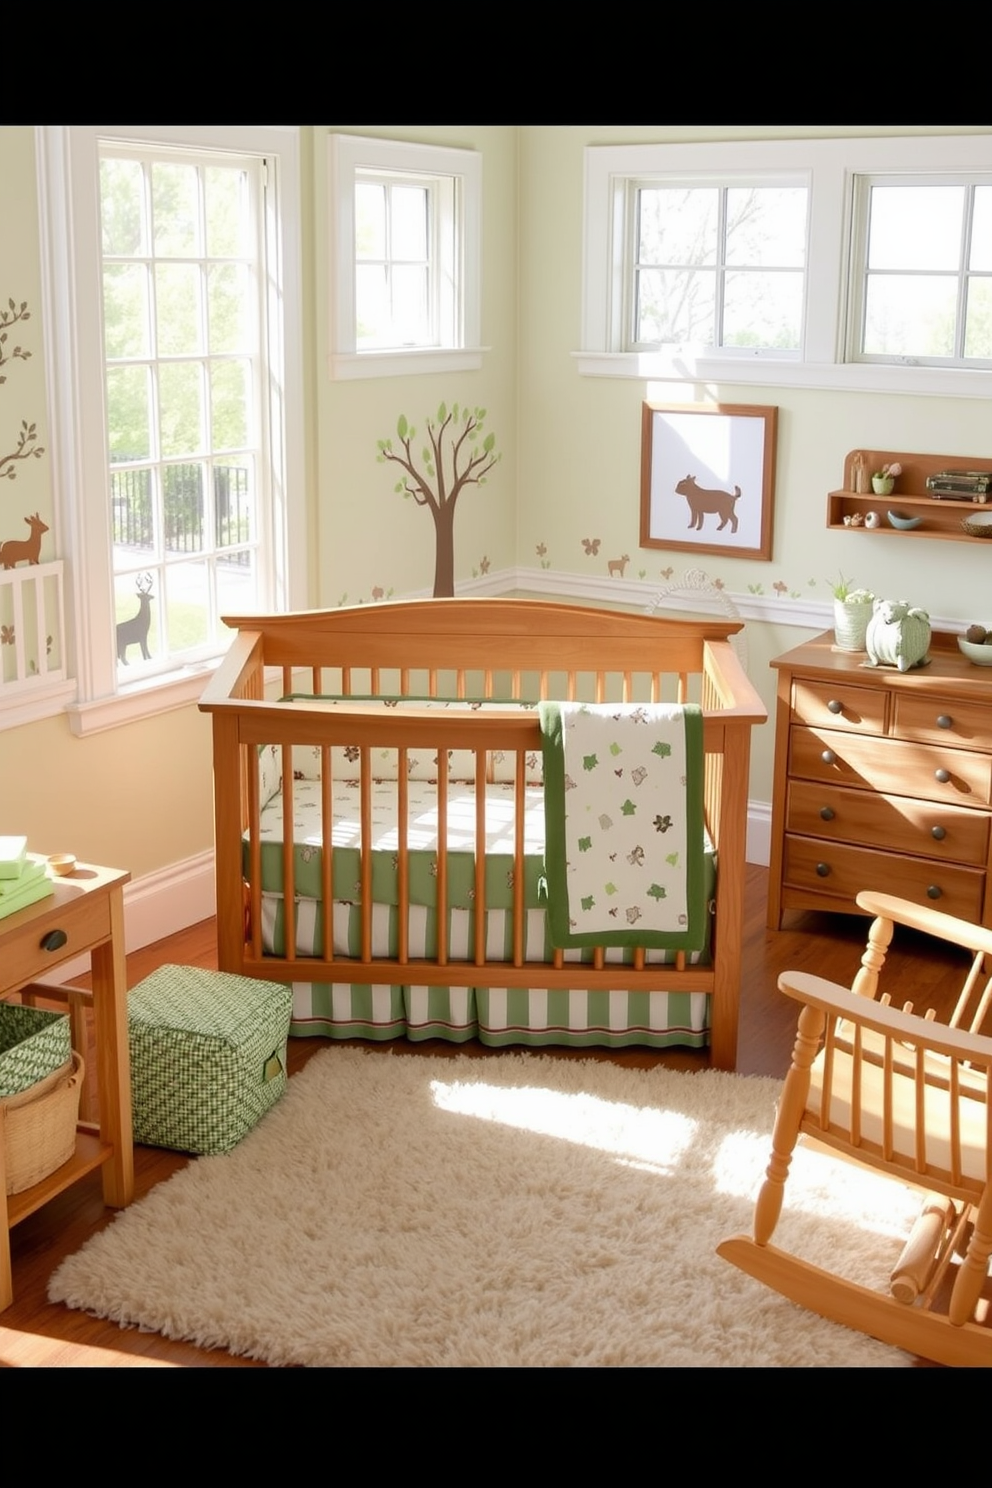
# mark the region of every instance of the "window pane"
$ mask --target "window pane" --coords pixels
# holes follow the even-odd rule
[[[202,383],[202,365],[198,363],[163,364],[159,370],[161,450],[164,457],[198,452],[203,448]]]
[[[797,350],[800,344],[803,289],[803,275],[799,273],[737,273],[727,273],[725,288],[724,320],[722,344],[729,346],[774,348],[784,350]]]
[[[356,343],[358,347],[382,346],[386,343],[390,320],[387,273],[384,265],[361,264],[356,266],[355,287],[356,311]]]
[[[216,545],[219,550],[253,541],[255,527],[254,500],[254,471],[252,462],[216,463],[213,474]],[[241,579],[250,566],[248,553],[228,559],[241,569]]]
[[[954,336],[957,294],[957,277],[930,277],[919,275],[872,275],[868,281],[864,351],[868,354],[927,357],[949,357],[954,355]]]
[[[157,341],[159,355],[189,355],[203,350],[199,299],[200,275],[196,265],[159,263],[155,268]]]
[[[964,186],[876,186],[871,189],[868,260],[868,269],[936,270],[957,271],[960,262]]]
[[[115,548],[122,550],[115,554],[115,567],[126,568],[136,552],[151,553],[155,547],[154,522],[152,492],[152,472],[147,469],[125,469],[111,469],[110,478],[113,531],[112,538]]]
[[[211,352],[246,352],[255,350],[254,322],[251,314],[249,273],[245,265],[212,265],[207,272],[208,318],[208,345]]]
[[[716,189],[695,189],[648,187],[639,190],[638,262],[662,265],[705,265],[715,263],[716,253],[719,194]]]
[[[203,646],[210,637],[209,577],[207,566],[204,562],[169,564],[165,571],[166,583],[166,612],[170,653],[176,653]]]
[[[139,161],[104,159],[100,162],[102,252],[108,256],[132,256],[145,255],[148,251],[147,226],[144,197],[144,173]]]
[[[106,380],[107,397],[108,437],[111,463],[115,463],[150,457],[152,451],[150,428],[150,390],[148,368],[140,367],[109,367]]]
[[[806,188],[732,188],[727,190],[726,261],[729,265],[759,267],[803,267],[806,255]]]
[[[397,265],[392,270],[392,302],[394,329],[394,345],[428,345],[431,339],[428,309],[428,285],[426,269],[418,266],[407,266]]]
[[[207,167],[203,173],[205,199],[206,243],[207,253],[212,257],[250,257],[253,232],[248,176],[245,170],[219,167]]]
[[[641,270],[637,277],[638,297],[635,339],[643,343],[669,343],[714,345],[716,337],[715,314],[715,295],[716,277],[713,271],[669,270]]]
[[[107,264],[103,269],[103,300],[106,354],[111,359],[147,356],[149,351],[148,284],[147,268],[142,264]]]
[[[973,279],[969,283],[964,354],[968,357],[992,360],[992,279]]]
[[[163,471],[164,546],[169,553],[202,552],[205,545],[205,511],[204,504],[205,482],[205,466],[197,461],[164,466]]]
[[[210,368],[212,448],[217,449],[242,449],[249,441],[249,420],[250,366],[245,360],[214,362]]]
[[[383,186],[361,181],[355,188],[355,210],[356,256],[360,258],[383,260],[386,256],[386,223],[385,190]]]
[[[152,167],[152,192],[155,253],[162,256],[191,256],[199,253],[200,249],[198,173],[196,167],[169,163],[155,163]]]
[[[391,189],[392,228],[391,237],[391,257],[400,259],[425,261],[427,257],[428,191],[424,188],[396,186]]]
[[[977,186],[974,193],[971,247],[969,266],[974,271],[992,271],[992,187]]]

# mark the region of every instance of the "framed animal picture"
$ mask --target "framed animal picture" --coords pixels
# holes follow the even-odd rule
[[[642,412],[641,509],[641,546],[687,550],[771,561],[777,419],[776,406],[719,405],[666,405],[644,402]]]

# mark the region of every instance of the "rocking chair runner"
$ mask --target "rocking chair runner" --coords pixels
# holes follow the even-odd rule
[[[776,1115],[771,1158],[755,1206],[754,1235],[729,1238],[718,1246],[719,1255],[800,1305],[912,1353],[947,1365],[992,1366],[992,1332],[983,1295],[992,1245],[992,1191],[990,1157],[992,1039],[979,1032],[992,1003],[992,979],[983,968],[992,951],[992,931],[887,895],[863,892],[857,904],[874,917],[860,968],[850,990],[813,975],[786,971],[778,988],[802,1003],[792,1061]],[[800,1133],[927,1193],[921,1215],[892,1274],[888,1295],[842,1279],[770,1244],[783,1204],[791,1157]],[[879,977],[897,923],[959,945],[971,954],[970,966],[949,1023],[937,1023],[932,1009],[920,1017],[909,1004],[897,1011],[886,994],[876,1000]]]

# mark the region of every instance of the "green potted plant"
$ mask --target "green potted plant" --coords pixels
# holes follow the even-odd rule
[[[894,487],[895,478],[903,473],[900,462],[892,462],[884,465],[878,470],[872,473],[871,479],[873,491],[877,494],[890,495]]]
[[[831,585],[834,603],[834,624],[835,640],[839,649],[854,652],[864,651],[868,624],[871,618],[874,595],[869,590],[852,586],[851,582],[841,573]]]

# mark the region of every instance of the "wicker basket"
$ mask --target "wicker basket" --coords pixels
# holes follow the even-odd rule
[[[73,1050],[71,1061],[18,1095],[11,1096],[0,1102],[4,1117],[7,1195],[19,1193],[43,1179],[70,1159],[75,1149],[78,1108],[85,1069],[83,1058]]]

